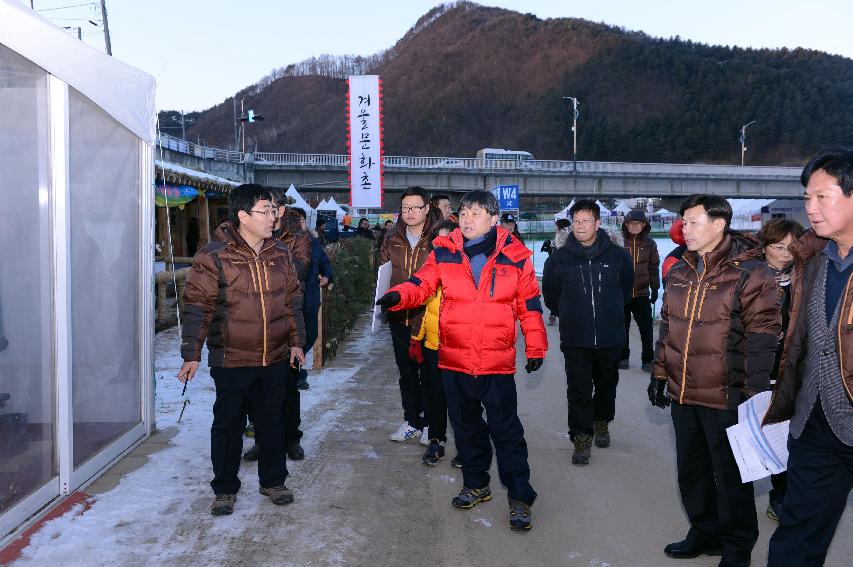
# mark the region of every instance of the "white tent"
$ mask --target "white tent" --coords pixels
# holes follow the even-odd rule
[[[727,199],[733,210],[733,215],[731,224],[731,228],[737,230],[759,230],[761,227],[761,208],[772,203],[773,199]]]
[[[4,177],[0,189],[0,200],[14,205],[0,208],[0,241],[16,243],[0,255],[0,327],[2,391],[11,394],[5,411],[13,408],[22,427],[12,434],[21,439],[3,452],[5,496],[0,514],[0,540],[50,503],[60,501],[103,472],[107,466],[150,433],[154,426],[153,325],[153,252],[155,83],[152,77],[77,40],[17,0],[0,0],[0,144],[0,169]],[[29,433],[34,425],[49,432],[36,438]]]
[[[286,195],[295,201],[292,206],[304,210],[306,214],[306,222],[308,227],[312,229],[316,226],[317,214],[316,210],[309,205],[309,204],[298,192],[292,183],[286,192]]]
[[[337,203],[333,197],[331,197],[325,202],[321,201],[320,205],[318,205],[317,210],[320,211],[333,212],[338,220],[341,221],[346,213]]]
[[[619,203],[613,210],[622,215],[625,215],[632,210],[632,207],[624,201],[620,201]]]
[[[575,202],[574,198],[565,208],[556,214],[554,216],[555,221],[561,219],[569,219],[569,212],[571,208]]]
[[[664,208],[661,208],[654,212],[653,214],[660,217],[666,217],[668,218],[677,216],[677,213],[675,213]]]
[[[610,216],[610,210],[605,207],[599,200],[596,200],[596,203],[599,207],[600,212],[600,216],[603,218]]]

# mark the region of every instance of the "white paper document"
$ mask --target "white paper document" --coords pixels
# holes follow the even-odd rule
[[[372,332],[375,333],[388,319],[382,314],[381,307],[375,303],[389,290],[392,270],[391,262],[389,261],[380,266],[377,273],[377,280],[374,301],[374,309],[372,325]]]
[[[761,423],[769,407],[772,393],[768,391],[757,394],[738,406],[738,424],[727,428],[727,435],[742,478],[742,482],[748,482],[786,471],[788,457],[787,444],[789,428],[789,421],[761,427]]]

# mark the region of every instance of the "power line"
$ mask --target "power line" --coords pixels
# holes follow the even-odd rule
[[[70,5],[59,7],[35,10],[38,12],[51,11],[61,10],[80,7],[87,6],[96,6],[96,3],[92,2],[89,3],[73,5]]]

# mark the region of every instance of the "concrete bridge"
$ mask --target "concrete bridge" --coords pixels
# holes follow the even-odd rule
[[[383,160],[385,192],[392,195],[414,185],[422,186],[429,191],[456,194],[479,188],[488,189],[498,185],[518,185],[525,205],[580,196],[625,198],[642,196],[671,199],[695,193],[706,193],[737,198],[800,198],[803,190],[799,182],[800,167],[685,164],[655,164],[612,162],[539,160],[525,161],[438,157],[385,156]],[[183,140],[161,135],[160,142],[165,160],[237,180],[252,181],[265,185],[286,187],[293,183],[303,194],[317,194],[348,198],[349,188],[348,156],[337,154],[270,153],[260,152],[243,154],[199,146]]]

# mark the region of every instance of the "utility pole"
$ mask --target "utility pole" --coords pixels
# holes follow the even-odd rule
[[[234,151],[238,151],[239,147],[239,138],[238,123],[236,107],[236,96],[232,99],[233,103],[233,108],[234,130],[235,141],[234,146]]]
[[[242,118],[244,115],[244,99],[241,99],[241,128],[242,148],[242,154],[245,154],[245,121],[242,120]]]
[[[578,97],[564,96],[563,99],[572,101],[573,107],[573,123],[572,127],[573,137],[573,168],[574,172],[577,172],[577,122],[579,115],[579,109],[578,111],[579,104]]]
[[[184,140],[186,140],[185,123],[185,119],[184,112],[182,109],[181,114],[181,118],[182,138]]]
[[[111,46],[110,34],[109,29],[107,11],[106,4],[106,0],[101,0],[101,7],[105,39],[106,53],[111,56],[112,55]]]
[[[746,131],[747,127],[757,122],[756,121],[752,121],[744,125],[743,125],[740,131],[741,155],[741,166],[744,166],[745,158],[745,153],[747,149],[746,146]]]

